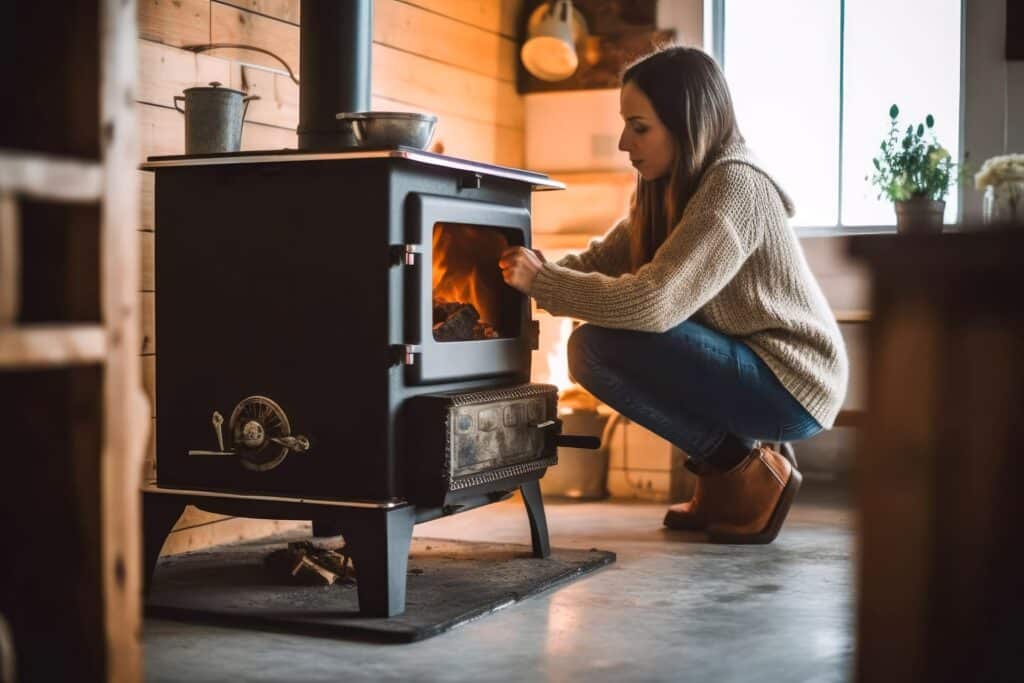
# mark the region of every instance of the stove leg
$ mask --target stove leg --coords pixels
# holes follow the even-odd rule
[[[545,512],[538,479],[521,485],[520,489],[526,508],[530,526],[533,555],[538,558],[547,558],[550,554],[550,545]]]
[[[186,500],[173,495],[144,493],[142,502],[143,512],[143,562],[143,575],[144,593],[148,594],[159,556],[160,551],[167,537],[185,509]]]
[[[351,546],[357,577],[358,596],[361,616],[388,617],[402,614],[405,610],[406,584],[409,552],[415,518],[415,507],[410,505],[390,510],[374,512],[356,523],[346,526],[344,533],[346,544]]]

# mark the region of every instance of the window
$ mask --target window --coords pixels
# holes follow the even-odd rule
[[[889,127],[888,110],[893,102],[899,105],[902,126],[922,121],[928,113],[934,114],[936,136],[957,160],[959,156],[960,116],[961,0],[782,0],[770,4],[760,0],[709,0],[712,51],[725,70],[733,97],[740,128],[752,149],[792,197],[798,212],[792,223],[798,227],[853,227],[894,225],[895,218],[891,202],[877,199],[877,190],[864,178],[874,172],[871,161]],[[958,213],[955,188],[947,195],[946,220],[953,223]]]

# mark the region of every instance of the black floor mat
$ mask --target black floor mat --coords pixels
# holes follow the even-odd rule
[[[356,587],[350,583],[327,586],[291,586],[276,582],[262,564],[267,554],[298,538],[291,535],[161,558],[146,605],[146,614],[151,616],[344,638],[390,642],[409,642],[427,638],[584,575],[615,561],[615,553],[596,550],[553,549],[548,559],[535,559],[528,546],[414,538],[410,555],[405,614],[390,618],[363,618],[358,615]]]

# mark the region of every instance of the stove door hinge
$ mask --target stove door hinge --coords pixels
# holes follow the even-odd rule
[[[539,350],[540,326],[539,321],[535,320],[530,320],[527,329],[528,341],[532,350]]]
[[[422,354],[422,346],[415,344],[393,344],[391,347],[393,364],[410,366],[416,364],[416,357]]]
[[[418,244],[402,244],[391,246],[392,257],[393,259],[392,263],[396,263],[400,265],[411,266],[416,265],[418,259],[423,252],[422,246]]]

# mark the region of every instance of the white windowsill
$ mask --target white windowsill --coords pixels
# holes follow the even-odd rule
[[[837,237],[844,237],[868,235],[894,235],[897,231],[895,224],[885,226],[839,226],[817,227],[795,227],[794,229],[798,238]]]

